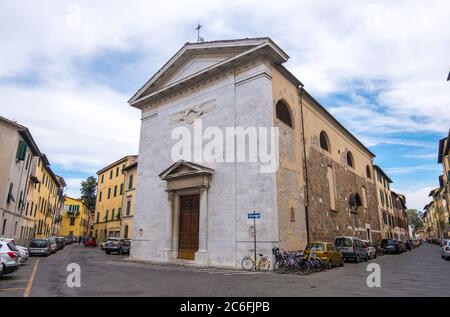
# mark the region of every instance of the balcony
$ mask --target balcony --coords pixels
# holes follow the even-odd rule
[[[66,216],[73,218],[75,218],[79,216],[79,212],[73,211],[66,211]]]

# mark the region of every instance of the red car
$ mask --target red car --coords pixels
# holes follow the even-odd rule
[[[91,237],[89,238],[87,238],[84,243],[85,247],[96,247],[97,245],[95,238]]]

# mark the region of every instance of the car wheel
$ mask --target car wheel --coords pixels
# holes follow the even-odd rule
[[[376,259],[377,257],[376,253],[375,255],[374,253],[373,259]]]
[[[106,254],[109,255],[110,255],[111,252],[110,251],[106,251]]]

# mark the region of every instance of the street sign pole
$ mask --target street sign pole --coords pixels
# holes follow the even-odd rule
[[[257,235],[256,228],[256,216],[253,217],[254,225],[254,257],[255,265],[255,269],[256,271],[257,261],[256,254],[257,256],[256,247],[256,233]],[[257,211],[252,212],[255,214],[256,212]]]

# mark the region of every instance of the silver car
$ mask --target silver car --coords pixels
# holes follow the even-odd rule
[[[447,260],[450,260],[450,240],[444,240],[443,245],[441,248],[441,257]]]
[[[29,253],[27,248],[22,246],[16,246],[17,249],[19,253],[19,263],[22,264],[26,263],[29,257]]]
[[[40,255],[48,256],[52,253],[50,245],[48,239],[32,239],[30,242],[29,253],[31,256]]]
[[[46,239],[48,240],[51,251],[51,253],[56,253],[58,250],[58,246],[55,238],[53,237],[47,237]]]
[[[3,274],[9,274],[14,272],[20,267],[19,258],[15,246],[10,242],[4,241],[6,240],[1,240],[0,243],[0,257],[3,269]]]

